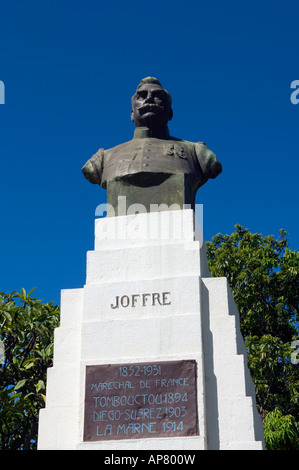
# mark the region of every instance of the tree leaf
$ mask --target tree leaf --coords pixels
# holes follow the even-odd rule
[[[46,395],[42,394],[41,395],[44,401],[45,404],[46,402]]]
[[[19,381],[14,388],[15,391],[19,389],[24,386],[27,380],[28,379],[23,379]]]
[[[45,384],[43,380],[39,380],[37,385],[36,386],[36,392],[38,393],[41,389],[45,389]]]
[[[26,291],[22,286],[21,291],[21,296],[25,301],[26,297]]]

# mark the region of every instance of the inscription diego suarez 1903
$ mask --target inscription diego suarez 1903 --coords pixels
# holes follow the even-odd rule
[[[196,382],[196,362],[192,360],[183,360],[152,363],[140,363],[111,365],[87,366],[86,375],[84,434],[84,441],[90,441],[152,437],[190,436],[198,434],[197,417]]]

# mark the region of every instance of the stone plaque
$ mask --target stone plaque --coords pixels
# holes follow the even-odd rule
[[[198,435],[197,414],[196,379],[196,360],[183,360],[179,361],[98,365],[86,367],[85,409],[84,428],[84,441],[169,437]]]

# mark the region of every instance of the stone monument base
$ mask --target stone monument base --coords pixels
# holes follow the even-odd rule
[[[210,278],[203,241],[192,209],[97,219],[95,227],[95,250],[87,253],[87,273],[86,284],[83,288],[63,290],[61,294],[61,326],[55,330],[53,367],[48,369],[47,382],[46,407],[40,411],[38,442],[38,449],[169,450],[242,449],[263,449],[263,427],[255,405],[255,390],[246,364],[246,351],[239,327],[239,315],[225,278]]]

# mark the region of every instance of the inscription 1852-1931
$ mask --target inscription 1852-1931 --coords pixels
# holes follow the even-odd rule
[[[84,434],[84,441],[91,441],[181,436],[189,436],[198,435],[197,416],[196,383],[196,362],[192,360],[162,362],[87,366],[86,371]]]

